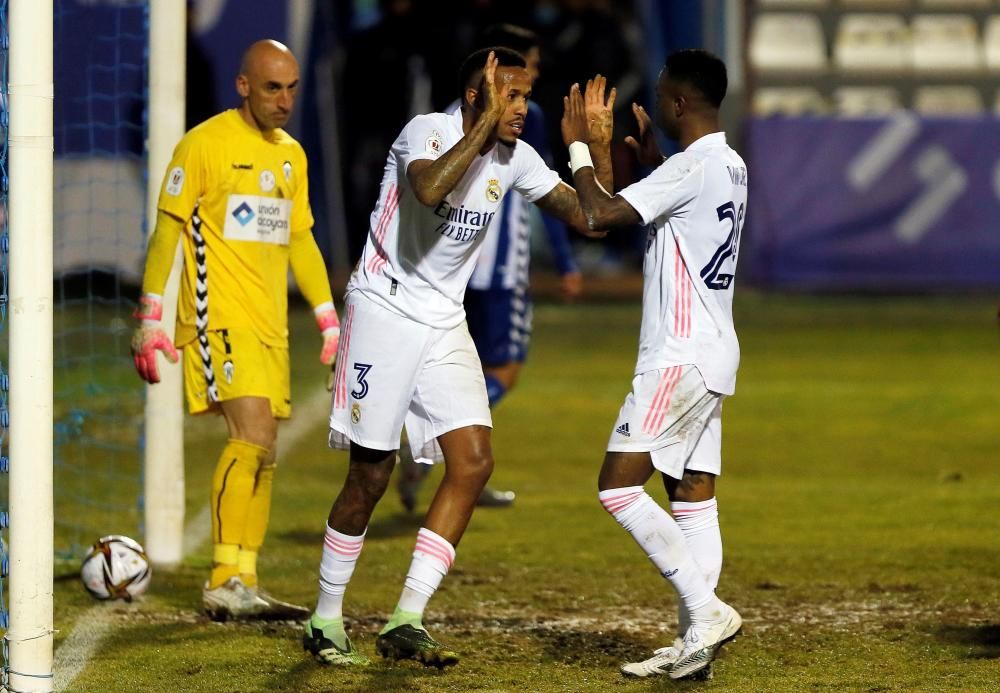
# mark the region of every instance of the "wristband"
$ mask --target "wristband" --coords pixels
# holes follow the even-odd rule
[[[163,308],[162,301],[162,296],[150,293],[146,293],[139,297],[139,304],[136,310],[133,314],[134,318],[144,321],[161,321]]]
[[[570,163],[570,167],[574,175],[580,168],[590,167],[595,168],[589,150],[589,146],[585,143],[579,141],[575,141],[569,145]]]
[[[314,308],[314,314],[316,318],[318,327],[322,333],[326,334],[328,330],[336,328],[339,333],[339,320],[333,302],[326,302]]]

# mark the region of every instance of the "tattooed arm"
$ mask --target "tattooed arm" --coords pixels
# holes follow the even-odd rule
[[[488,56],[484,72],[486,97],[484,110],[471,129],[459,142],[436,160],[421,159],[413,161],[406,170],[406,176],[418,201],[426,206],[435,207],[453,190],[494,131],[496,125],[503,113],[509,89],[508,84],[499,89],[494,81],[498,60],[492,52]]]
[[[637,211],[624,199],[619,196],[612,196],[602,184],[598,173],[591,164],[576,169],[574,173],[574,183],[587,230],[604,229],[631,225],[641,222],[641,218]],[[573,85],[569,96],[564,98],[564,116],[561,124],[564,140],[568,145],[574,142],[583,142],[592,144],[594,130],[578,85]],[[596,164],[600,167],[600,159]]]
[[[576,190],[561,182],[551,191],[535,202],[545,212],[562,220],[579,232],[586,236],[596,238],[603,238],[606,234],[602,226],[591,226],[586,217]]]

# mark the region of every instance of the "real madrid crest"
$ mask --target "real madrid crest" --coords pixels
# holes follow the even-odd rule
[[[361,415],[361,411],[360,404],[354,403],[351,409],[351,420],[354,425],[360,423]]]
[[[285,181],[288,182],[291,180],[292,172],[292,166],[291,162],[287,160],[283,162],[282,167],[283,172]]]
[[[259,178],[259,183],[260,189],[264,192],[269,192],[274,189],[276,180],[274,175],[268,168],[261,171]]]
[[[486,199],[493,203],[497,203],[500,199],[502,195],[502,191],[500,187],[498,179],[492,178],[488,180],[486,191]]]

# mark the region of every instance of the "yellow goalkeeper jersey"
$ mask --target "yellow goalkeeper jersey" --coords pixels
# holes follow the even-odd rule
[[[178,306],[175,342],[179,347],[194,340],[200,323],[207,330],[251,328],[264,344],[287,347],[287,282],[290,243],[294,235],[311,233],[313,219],[308,199],[307,159],[299,142],[278,128],[267,137],[246,123],[235,108],[211,118],[189,131],[177,145],[160,191],[158,209],[186,222],[183,246],[185,260]]]

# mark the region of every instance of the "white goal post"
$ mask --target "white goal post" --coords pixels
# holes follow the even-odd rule
[[[53,0],[9,0],[9,210],[9,386],[10,527],[9,626],[6,633],[7,659],[5,690],[33,692],[53,690],[53,584],[54,562],[53,437],[53,100]],[[180,366],[162,367],[163,383],[149,390],[146,411],[145,508],[146,548],[153,563],[178,564],[182,554],[184,501],[182,391]],[[147,217],[153,225],[159,184],[174,147],[184,132],[186,4],[175,0],[150,0],[149,136],[148,149],[149,183]],[[180,262],[176,262],[165,300],[165,326],[173,327]]]
[[[53,466],[53,0],[10,0],[9,5],[9,186],[10,283],[9,287],[10,417],[9,442],[10,471],[10,567],[9,590],[10,623],[6,635],[8,650],[8,689],[14,691],[51,691],[53,687],[53,578],[54,556]]]
[[[144,548],[152,563],[158,566],[173,566],[180,563],[183,553],[185,490],[183,436],[182,361],[171,365],[161,356],[157,356],[161,383],[146,388],[144,431]],[[147,196],[146,217],[150,236],[156,219],[159,189],[174,148],[185,132],[185,91],[186,3],[175,0],[150,0],[149,47],[147,174]],[[182,256],[179,247],[164,295],[162,327],[173,339]]]

